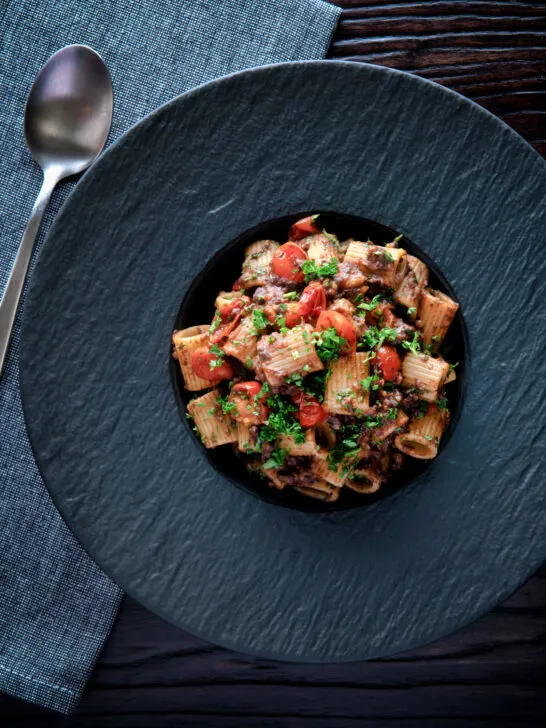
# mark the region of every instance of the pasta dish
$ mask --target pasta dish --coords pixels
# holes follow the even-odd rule
[[[402,470],[406,459],[433,460],[450,417],[445,386],[456,378],[455,367],[443,358],[439,350],[459,305],[443,292],[430,287],[428,265],[399,246],[403,235],[384,245],[351,239],[340,241],[322,228],[320,214],[300,219],[289,228],[288,241],[258,240],[247,247],[240,276],[229,291],[217,292],[213,322],[174,331],[172,339],[186,389],[194,394],[186,412],[205,448],[234,447],[250,469],[262,476],[269,486],[279,489],[292,488],[302,495],[329,502],[337,500],[344,487],[363,494],[375,493],[397,471]]]

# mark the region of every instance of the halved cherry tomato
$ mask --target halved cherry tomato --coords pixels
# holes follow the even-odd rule
[[[233,377],[233,368],[231,364],[228,360],[223,358],[212,352],[206,347],[200,347],[193,352],[191,363],[192,368],[195,374],[205,380],[217,382],[225,379],[229,379]],[[221,361],[218,366],[211,367],[211,363]]]
[[[307,255],[301,247],[292,242],[288,242],[278,248],[274,254],[272,262],[272,270],[278,276],[297,283],[303,282],[306,278],[300,268],[300,263],[307,259]]]
[[[313,282],[304,289],[300,301],[299,301],[301,313],[307,321],[317,318],[326,307],[326,297],[325,290],[322,284],[318,282]]]
[[[229,401],[235,405],[236,411],[233,415],[234,419],[244,424],[258,424],[264,422],[267,418],[269,413],[269,409],[266,403],[266,395],[258,396],[262,388],[262,384],[257,381],[249,381],[236,384],[232,387],[229,397]]]
[[[217,343],[230,334],[236,326],[245,308],[251,302],[248,297],[243,295],[232,300],[226,303],[221,309],[217,311],[213,324],[214,329],[210,335],[210,340],[212,344]],[[217,317],[219,317],[218,325],[216,326]]]
[[[309,216],[301,219],[294,223],[289,230],[288,239],[293,241],[302,239],[310,235],[319,233],[321,232],[313,220],[313,216]]]
[[[292,328],[302,323],[303,323],[304,319],[300,309],[300,304],[294,302],[288,304],[286,312],[284,314],[285,319],[287,328]]]
[[[338,312],[330,310],[325,310],[320,313],[316,326],[316,331],[322,331],[332,327],[336,329],[338,335],[346,340],[346,344],[343,346],[342,353],[346,354],[356,352],[356,330],[353,322]]]
[[[385,381],[393,381],[397,376],[400,370],[401,364],[401,359],[395,347],[384,345],[379,348],[376,357],[376,361],[381,371],[382,376]]]
[[[291,397],[293,401],[299,408],[295,416],[302,427],[310,427],[325,421],[328,417],[328,413],[316,398],[304,392],[299,392]]]
[[[313,282],[304,289],[301,297],[298,303],[289,305],[286,314],[286,326],[291,329],[303,321],[308,322],[315,320],[326,307],[326,296],[324,288],[320,282]]]

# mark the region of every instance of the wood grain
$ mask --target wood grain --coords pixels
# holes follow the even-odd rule
[[[546,714],[546,566],[504,604],[461,632],[417,650],[383,660],[337,665],[312,665],[283,663],[249,657],[209,645],[171,626],[128,599],[123,606],[111,638],[102,655],[78,714],[70,719],[6,697],[0,697],[0,722],[1,726],[102,728],[191,726],[253,728],[342,728],[387,726],[457,728],[491,725],[506,728],[544,725]],[[502,118],[546,157],[546,4],[526,2],[451,1],[409,2],[334,0],[344,11],[330,54],[334,58],[371,62],[416,73],[462,93]]]
[[[539,153],[546,157],[546,4],[535,2],[445,2],[433,0],[426,2],[390,2],[386,0],[334,0],[333,4],[343,7],[342,18],[330,53],[330,57],[369,62],[412,72],[458,91],[500,117],[534,146]]]

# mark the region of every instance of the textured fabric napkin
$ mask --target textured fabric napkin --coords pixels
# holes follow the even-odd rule
[[[0,293],[4,289],[22,232],[41,182],[41,175],[25,147],[22,132],[24,103],[35,75],[51,54],[63,46],[74,42],[90,45],[103,56],[113,76],[115,103],[111,141],[147,113],[170,98],[212,78],[249,67],[290,60],[321,58],[326,53],[340,10],[319,0],[143,0],[3,0],[0,4],[0,147],[3,156],[0,171]],[[78,545],[52,504],[33,459],[22,416],[18,380],[19,321],[18,317],[4,377],[0,383],[0,690],[63,712],[70,712],[78,702],[86,680],[112,626],[122,594]],[[57,190],[45,218],[37,248],[74,182],[67,182]]]

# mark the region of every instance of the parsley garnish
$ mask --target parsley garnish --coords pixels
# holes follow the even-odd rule
[[[362,342],[371,349],[375,349],[380,348],[385,341],[388,341],[394,343],[398,334],[398,330],[391,328],[387,328],[379,329],[374,326],[368,329],[363,335]]]
[[[220,349],[218,345],[214,344],[209,349],[209,351],[217,356],[217,358],[211,360],[208,367],[212,370],[216,368],[221,366],[224,362],[225,353]]]
[[[346,343],[346,339],[340,336],[333,326],[323,331],[313,333],[313,342],[315,346],[317,354],[322,362],[338,361],[342,349]]]
[[[373,373],[375,374],[369,376],[362,380],[360,380],[360,384],[363,389],[370,392],[370,389],[375,390],[379,389],[379,385],[374,383],[380,379],[377,373]]]
[[[394,262],[394,258],[391,253],[386,250],[375,250],[373,254],[377,256],[381,255],[391,262]]]
[[[356,460],[361,451],[361,449],[358,441],[361,433],[360,425],[352,424],[343,425],[339,433],[337,441],[334,447],[329,450],[328,457],[329,469],[333,471],[337,471],[339,465],[342,464],[343,470],[347,470]]]
[[[328,277],[334,276],[338,271],[338,262],[336,258],[332,258],[330,262],[324,264],[319,266],[314,260],[306,260],[301,265],[301,269],[304,274],[306,283],[313,279]]]
[[[407,310],[408,317],[413,315],[417,312],[417,308],[415,307],[409,307]]]
[[[369,416],[364,419],[364,423],[365,427],[372,429],[378,427],[382,425],[382,417],[378,416],[374,418]]]
[[[223,397],[221,395],[218,401],[219,401],[223,414],[230,414],[236,411],[237,409],[236,405],[228,399],[227,395]]]
[[[387,417],[389,419],[396,419],[398,415],[398,409],[396,408],[392,408],[388,410]]]
[[[301,426],[294,417],[293,414],[298,408],[291,402],[276,394],[267,397],[267,403],[270,408],[267,424],[260,428],[260,436],[262,440],[269,441],[275,440],[280,434],[292,436],[297,444],[305,441],[305,434]]]
[[[444,396],[444,398],[437,400],[436,399],[436,403],[438,410],[444,410],[448,411],[448,405],[447,400]]]
[[[296,299],[298,294],[297,293],[296,291],[291,291],[293,292],[290,292],[283,294],[283,298],[285,299],[292,300],[292,301]]]
[[[255,309],[252,314],[254,327],[258,332],[264,329],[270,324],[263,310],[259,309]]]
[[[209,328],[209,333],[211,334],[215,332],[218,328],[222,322],[222,318],[219,312],[217,310],[214,316],[213,320]]]
[[[362,312],[362,316],[366,312],[371,312],[375,310],[381,302],[383,300],[383,296],[381,294],[377,294],[369,303],[364,303],[366,302],[360,303],[357,307],[358,311]]]
[[[288,451],[285,449],[277,448],[272,451],[271,456],[267,459],[263,465],[264,469],[268,469],[272,468],[276,469],[282,466],[285,460]]]
[[[402,342],[402,347],[411,351],[415,354],[419,354],[421,351],[421,345],[419,339],[419,333],[416,331],[411,342],[405,341]]]

